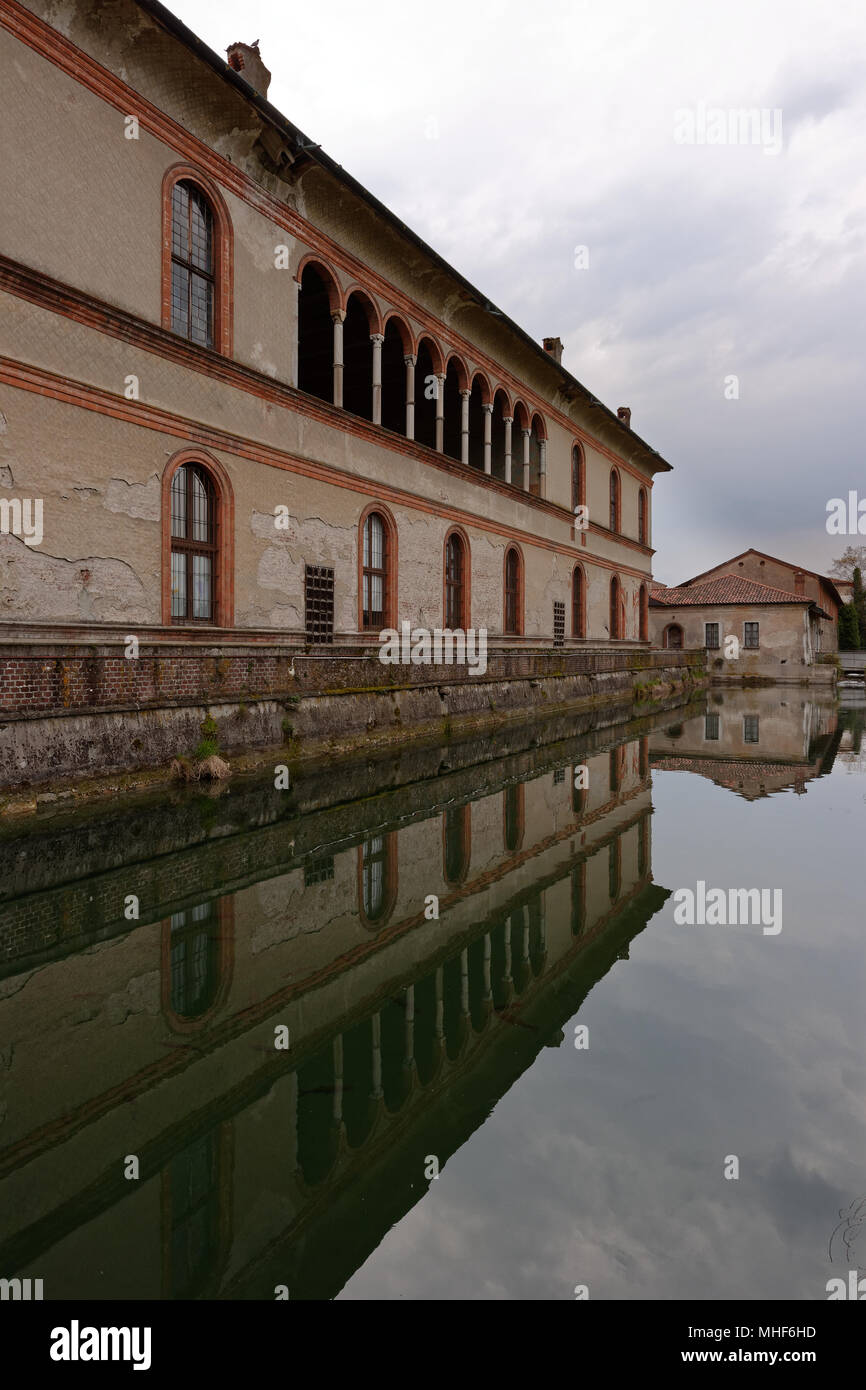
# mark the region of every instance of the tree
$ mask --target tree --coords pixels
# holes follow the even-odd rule
[[[853,546],[849,545],[838,559],[834,560],[828,572],[829,577],[840,579],[852,579],[854,569],[858,567],[862,570],[866,568],[866,546]]]
[[[856,611],[853,603],[847,603],[840,608],[838,622],[838,643],[840,651],[851,651],[860,649],[859,628]]]
[[[858,565],[853,571],[853,590],[851,602],[857,618],[859,633],[859,644],[861,648],[866,647],[866,591],[864,591],[861,569]]]

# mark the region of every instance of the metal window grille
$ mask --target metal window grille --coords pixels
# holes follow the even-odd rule
[[[564,645],[565,631],[565,604],[560,601],[554,601],[553,607],[554,613],[553,621],[554,633],[554,647],[560,647]]]
[[[305,565],[305,625],[307,641],[316,644],[331,644],[334,639],[334,569],[330,567]]]

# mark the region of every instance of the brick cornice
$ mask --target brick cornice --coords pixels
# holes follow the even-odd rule
[[[309,248],[327,258],[353,279],[423,325],[423,329],[439,338],[438,347],[457,354],[481,369],[530,407],[570,432],[585,447],[590,447],[650,488],[654,481],[546,399],[539,396],[477,346],[285,204],[109,70],[15,0],[0,0],[0,24],[26,45],[125,115],[136,115],[140,126],[247,204]]]
[[[362,496],[442,518],[507,539],[512,539],[608,570],[630,575],[646,583],[650,577],[648,573],[602,557],[579,554],[576,547],[565,545],[503,523],[496,523],[476,513],[438,503],[419,494],[350,473],[331,464],[293,454],[153,406],[124,398],[83,382],[73,380],[30,364],[6,357],[0,359],[0,383],[171,436],[208,449],[216,449],[272,467],[348,489]],[[443,457],[423,448],[423,455],[439,460]],[[465,478],[466,473],[456,462],[452,471]],[[403,440],[409,452],[422,448]],[[330,414],[343,415],[332,407],[323,407]]]

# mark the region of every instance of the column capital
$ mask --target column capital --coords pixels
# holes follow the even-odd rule
[[[404,354],[404,362],[407,367],[410,366],[414,367],[417,362],[417,355],[413,354]]]
[[[460,395],[463,399],[468,400],[471,395],[471,389],[467,388],[460,390]]]
[[[491,402],[489,403],[482,403],[482,410],[488,414],[492,416],[493,408],[493,403]]]
[[[378,333],[371,333],[370,338],[371,342],[381,344],[384,342],[384,334]]]
[[[503,418],[503,422],[507,425],[512,425],[514,417],[510,415],[504,415]]]
[[[331,312],[331,319],[334,324],[340,323],[341,324],[345,321],[346,315],[346,310],[335,310]]]
[[[531,430],[527,428],[523,428],[521,431],[522,435],[525,439],[529,439],[531,435]]]

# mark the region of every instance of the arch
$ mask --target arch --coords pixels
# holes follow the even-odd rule
[[[484,468],[484,405],[489,388],[484,377],[477,373],[473,376],[469,400],[469,466],[481,472]]]
[[[367,290],[362,286],[356,283],[346,288],[343,293],[340,308],[348,311],[349,301],[355,298],[363,309],[366,316],[370,334],[380,334],[384,332],[384,326],[381,312],[378,306]]]
[[[366,835],[358,846],[357,865],[358,895],[357,901],[359,920],[365,929],[378,931],[385,925],[393,912],[398,886],[397,831],[375,831]]]
[[[533,413],[530,427],[532,431],[536,433],[539,440],[547,441],[547,433],[546,424],[542,415],[537,411]]]
[[[617,534],[621,533],[621,481],[619,472],[616,467],[612,467],[610,471],[609,496],[609,530]]]
[[[403,435],[406,433],[406,398],[407,376],[405,360],[406,355],[412,354],[411,336],[403,320],[392,314],[386,319],[382,352],[381,421],[383,427]],[[410,346],[406,346],[407,336]]]
[[[648,520],[649,516],[648,495],[645,487],[640,487],[638,495],[638,539],[641,544],[648,545],[648,537],[649,533]]]
[[[519,399],[514,402],[513,413],[514,430],[524,430],[530,428],[530,415],[528,409],[523,401]]]
[[[452,365],[457,376],[458,386],[458,390],[466,390],[470,389],[470,382],[467,368],[462,358],[456,353],[453,352],[448,355],[445,368],[446,372],[452,371]]]
[[[524,618],[524,572],[523,559],[519,546],[511,544],[507,547],[504,558],[503,577],[503,634],[518,636],[523,634]]]
[[[474,393],[476,382],[479,386],[480,400],[482,405],[491,403],[493,398],[490,382],[485,373],[481,371],[474,371],[472,378],[472,389]]]
[[[308,256],[298,278],[298,389],[329,403],[334,403],[334,315],[343,313],[339,306],[340,295],[337,284],[327,267]]]
[[[465,878],[468,871],[471,857],[471,802],[462,805],[447,807],[442,816],[443,874],[446,883],[453,886],[460,884]]]
[[[209,1024],[225,1002],[231,982],[234,958],[234,899],[227,895],[174,914],[163,922],[161,938],[161,1009],[168,1026],[176,1033],[189,1033],[202,1030]]]
[[[471,603],[471,553],[468,538],[461,527],[451,527],[446,535],[443,550],[443,606],[444,628],[454,630],[464,630],[470,625]]]
[[[416,350],[420,353],[422,345],[426,345],[430,355],[433,373],[439,376],[446,371],[444,355],[436,340],[423,331],[418,338]]]
[[[378,330],[372,328],[368,297],[362,291],[354,291],[347,296],[343,333],[343,407],[351,413],[370,422],[373,418],[373,347],[371,334]]]
[[[448,456],[458,461],[462,459],[462,402],[461,391],[465,388],[463,384],[466,380],[466,370],[461,360],[452,354],[448,359],[445,378],[443,452]]]
[[[492,476],[505,481],[505,419],[510,413],[510,406],[507,394],[502,388],[497,388],[494,395],[491,425],[491,472]]]
[[[385,628],[394,627],[397,608],[397,528],[393,517],[389,511],[378,503],[372,503],[364,510],[359,521],[358,558],[358,626],[360,632],[378,632]],[[377,518],[382,527],[380,533],[371,522],[371,518]]]
[[[522,846],[525,823],[525,788],[523,782],[515,782],[505,787],[503,794],[503,846],[506,853],[518,853]]]
[[[642,582],[639,592],[639,639],[645,642],[649,640],[649,616],[648,593],[647,585]]]
[[[432,339],[425,335],[419,339],[414,377],[415,390],[414,435],[417,442],[435,450],[436,444],[436,429],[437,403],[441,365],[441,354]]]
[[[298,285],[302,286],[304,273],[310,268],[314,269],[327,288],[328,307],[331,314],[341,313],[345,307],[343,295],[335,272],[332,267],[314,251],[305,255],[299,263],[294,277]]]
[[[572,636],[574,640],[580,640],[586,638],[586,584],[585,575],[582,565],[578,564],[574,566],[572,577]]]
[[[233,229],[227,206],[216,184],[192,165],[176,164],[166,171],[162,184],[162,232],[161,327],[226,356],[231,356],[233,348]],[[204,272],[202,253],[205,248],[199,246],[197,255],[189,243],[183,246],[174,235],[175,215],[182,217],[179,196],[174,191],[183,185],[195,188],[207,204],[211,217],[212,238],[209,250],[210,271]],[[184,332],[178,312],[185,298],[182,271],[187,265],[187,294],[191,293],[192,282],[198,276],[202,282],[200,289],[212,284],[209,341],[202,342],[191,334],[192,319],[187,314],[187,327]]]
[[[230,478],[222,464],[205,450],[184,449],[173,455],[163,471],[161,494],[161,594],[162,622],[164,626],[188,622],[211,626],[232,627],[234,617],[234,498]],[[212,496],[203,498],[197,488],[197,507],[204,501],[209,503],[209,513],[202,527],[202,517],[190,512],[187,504],[191,488],[185,489],[186,503],[180,503],[179,489],[173,487],[180,468],[190,468],[212,486]],[[179,617],[182,590],[185,611],[195,611],[195,592],[190,588],[191,570],[196,570],[195,581],[201,585],[209,568],[210,617],[190,618]],[[183,566],[181,561],[172,559],[172,554],[195,555],[210,559],[210,566],[195,566],[191,559]],[[173,525],[172,506],[173,490],[175,494],[175,516]],[[204,532],[209,536],[205,542],[196,538]],[[183,535],[179,535],[183,511]],[[173,563],[177,582],[173,586]],[[173,608],[179,615],[173,618]]]
[[[572,509],[586,505],[586,474],[585,455],[582,445],[575,441],[572,448],[571,483]]]
[[[618,575],[614,574],[611,578],[610,583],[609,608],[609,622],[608,627],[610,640],[619,640],[623,637],[622,624],[622,586]]]
[[[389,327],[398,332],[404,355],[415,355],[416,347],[414,335],[405,318],[397,310],[393,309],[385,312],[383,320],[383,332],[387,333]]]
[[[677,623],[670,623],[665,628],[663,634],[663,644],[664,648],[672,650],[681,650],[683,646],[683,641],[684,635],[682,626]]]

